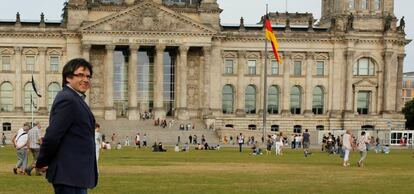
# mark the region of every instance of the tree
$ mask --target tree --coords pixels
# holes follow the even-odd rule
[[[409,130],[414,130],[414,98],[413,100],[406,102],[405,106],[402,110],[403,114],[405,115],[406,123],[406,128],[411,129]]]

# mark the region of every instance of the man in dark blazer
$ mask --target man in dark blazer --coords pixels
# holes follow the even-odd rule
[[[93,72],[91,64],[83,59],[77,58],[69,61],[64,67],[62,73],[62,83],[63,89],[57,95],[52,106],[50,114],[49,126],[46,131],[40,150],[39,156],[36,163],[36,167],[42,171],[47,171],[46,176],[49,182],[53,184],[54,190],[56,194],[86,194],[88,188],[94,188],[97,184],[98,175],[95,151],[95,142],[94,138],[95,130],[95,119],[87,104],[84,102],[85,93],[91,86],[90,80]]]

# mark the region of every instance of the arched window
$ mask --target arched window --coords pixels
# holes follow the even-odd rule
[[[324,126],[322,125],[318,125],[317,127],[316,125],[316,130],[319,131],[324,130]]]
[[[233,107],[234,103],[234,94],[233,87],[230,85],[226,85],[223,87],[222,94],[222,112],[225,114],[232,114],[234,109]]]
[[[59,84],[55,82],[51,83],[48,87],[48,108],[49,112],[50,112],[53,102],[57,94],[61,89]]]
[[[38,99],[36,94],[34,93],[33,88],[31,83],[29,82],[30,83],[26,83],[24,87],[24,106],[23,108],[25,112],[31,112],[32,110],[35,112],[37,111]]]
[[[272,132],[276,132],[279,131],[279,125],[271,125],[271,130]]]
[[[256,112],[256,90],[255,86],[251,85],[247,86],[245,94],[245,110],[246,114],[255,114]]]
[[[234,128],[234,125],[232,124],[226,124],[225,127],[228,128]]]
[[[313,105],[312,110],[314,114],[323,114],[323,106],[324,98],[323,91],[322,87],[318,86],[314,88],[313,95]]]
[[[363,125],[365,126],[361,126],[361,130],[366,131],[373,131],[375,129],[374,126],[370,125]]]
[[[270,87],[268,91],[268,113],[271,114],[278,114],[279,106],[279,90],[277,86],[270,86]]]
[[[1,84],[0,89],[0,112],[9,112],[13,110],[13,87],[11,83],[9,82],[5,82]]]
[[[256,130],[257,128],[255,124],[250,124],[249,126],[248,124],[248,129],[251,130]]]
[[[11,131],[11,123],[7,122],[4,122],[2,125],[3,131]]]
[[[301,92],[299,87],[297,86],[295,86],[291,88],[290,102],[291,114],[300,114],[301,112]]]
[[[293,133],[302,133],[301,128],[302,130],[302,126],[300,125],[295,125],[293,131]]]
[[[353,74],[359,76],[370,76],[374,75],[375,67],[375,65],[372,59],[370,58],[362,58],[357,61],[357,62],[354,66]]]

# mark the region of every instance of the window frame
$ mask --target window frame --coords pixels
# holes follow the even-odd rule
[[[50,72],[59,72],[60,60],[60,56],[58,55],[50,55],[49,58],[49,67]],[[55,63],[51,63],[53,62],[52,59],[53,58],[57,58],[56,65]]]
[[[325,61],[317,61],[316,64],[316,76],[324,76],[325,72]],[[323,66],[320,66],[321,65]]]
[[[25,60],[25,65],[26,71],[35,71],[36,67],[35,69],[36,61],[36,56],[34,55],[26,55]],[[29,58],[32,59],[33,59],[33,64],[29,64],[29,60],[31,63],[31,59],[30,61]]]
[[[11,71],[11,61],[12,57],[8,55],[5,55],[1,57],[2,69],[2,71]],[[7,65],[5,62],[5,58],[8,58],[9,59],[9,63]]]
[[[296,76],[301,76],[302,74],[302,61],[294,61],[293,64],[294,68],[293,69],[293,75]]]
[[[224,64],[224,74],[227,75],[233,75],[234,73],[234,61],[236,60],[232,59],[225,59]],[[231,62],[231,65],[230,65],[226,62]]]
[[[359,115],[368,115],[370,110],[371,94],[373,92],[369,91],[358,91],[357,96],[357,111]],[[360,94],[366,94],[366,98],[360,98]],[[366,104],[365,108],[364,106],[363,108],[361,103]]]
[[[247,74],[250,75],[257,75],[257,60],[248,60],[247,63]],[[252,63],[250,62],[254,62],[254,66]]]

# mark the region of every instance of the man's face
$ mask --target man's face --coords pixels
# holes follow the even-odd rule
[[[74,90],[83,94],[90,88],[90,72],[88,68],[82,67],[77,68],[72,76],[66,78],[66,79],[69,84]]]

